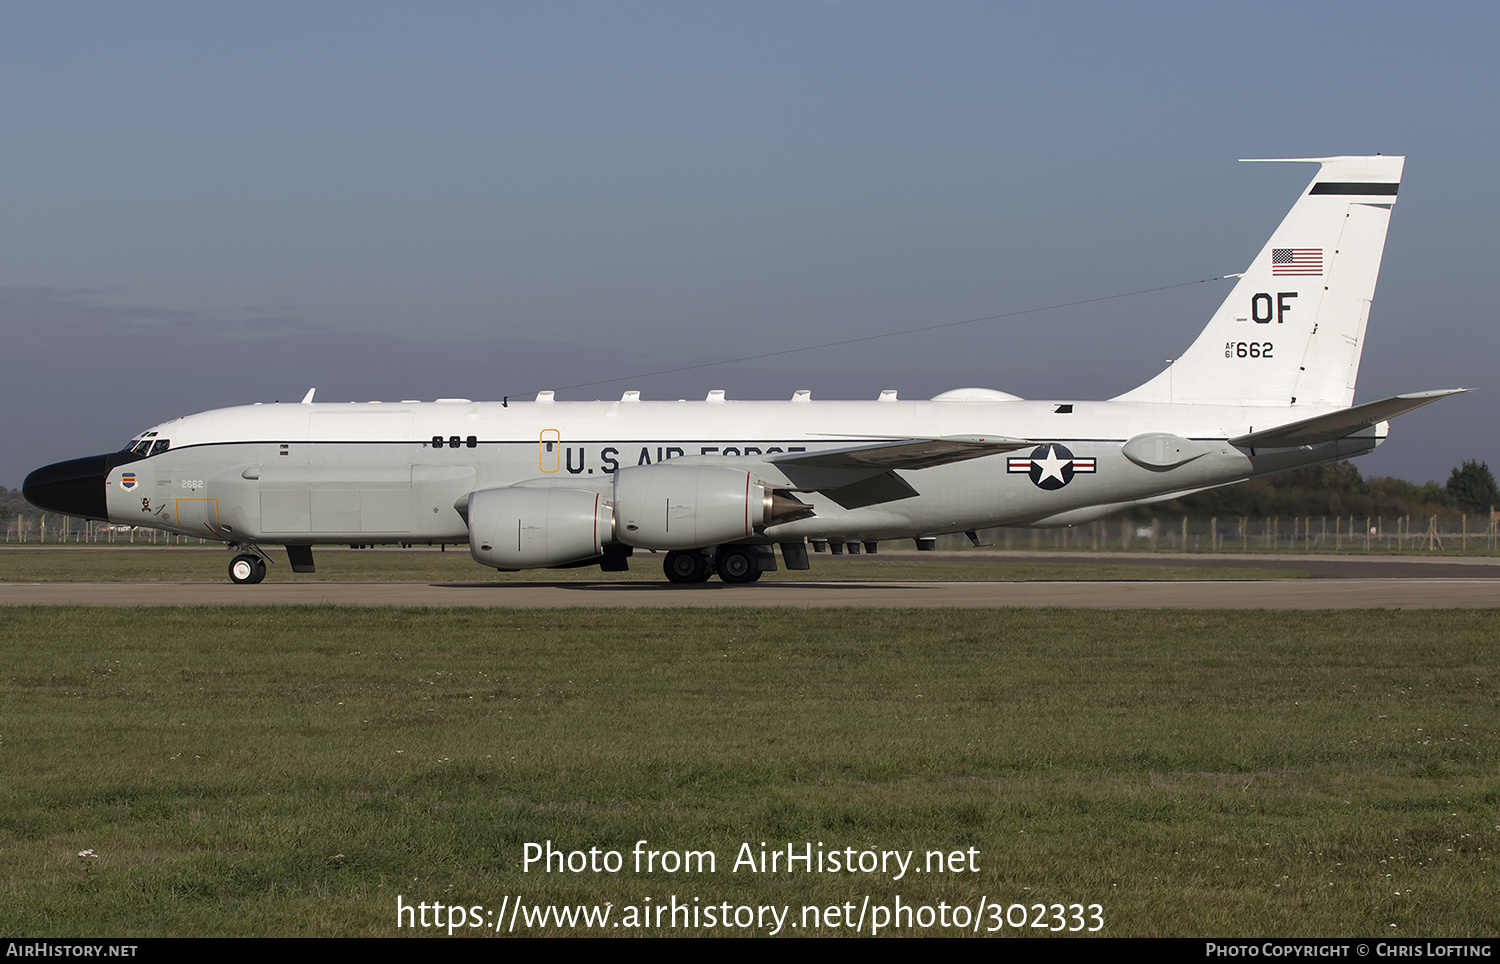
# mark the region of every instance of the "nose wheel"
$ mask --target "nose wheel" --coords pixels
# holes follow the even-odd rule
[[[241,554],[234,557],[229,566],[229,574],[232,581],[236,584],[256,584],[261,582],[265,577],[267,569],[265,561],[261,557],[250,554]]]

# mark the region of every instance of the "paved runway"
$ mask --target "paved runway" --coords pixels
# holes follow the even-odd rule
[[[857,582],[838,578],[836,560],[815,559],[834,571],[829,578],[806,581],[765,581],[744,587],[714,581],[694,586],[606,577],[588,581],[546,579],[541,573],[526,581],[488,581],[481,568],[450,582],[273,582],[241,587],[226,582],[0,583],[0,605],[305,605],[564,608],[585,607],[916,607],[1249,608],[1282,609],[1401,608],[1500,608],[1500,557],[1349,556],[1282,554],[1230,554],[999,552],[925,553],[881,552],[879,559],[973,560],[1190,567],[1220,570],[1227,568],[1278,568],[1303,570],[1311,579],[1167,581],[946,582],[937,581]]]
[[[1156,582],[786,582],[733,586],[715,582],[686,587],[654,582],[460,582],[441,584],[409,583],[271,583],[240,587],[225,583],[54,583],[0,585],[0,605],[218,605],[223,604],[372,606],[376,605],[553,608],[592,607],[893,607],[982,608],[1017,607],[1327,609],[1362,608],[1500,608],[1500,579],[1347,578],[1250,581]]]

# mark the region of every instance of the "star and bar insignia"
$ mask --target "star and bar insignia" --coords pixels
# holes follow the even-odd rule
[[[1092,458],[1076,458],[1071,451],[1061,444],[1049,443],[1037,447],[1028,457],[1012,457],[1008,459],[1008,472],[1012,474],[1026,473],[1036,486],[1045,490],[1055,490],[1066,486],[1077,473],[1093,474],[1096,470],[1096,460]]]

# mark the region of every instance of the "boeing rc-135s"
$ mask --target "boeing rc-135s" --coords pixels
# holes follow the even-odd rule
[[[255,583],[265,577],[265,545],[285,545],[294,571],[312,571],[312,546],[468,542],[475,561],[503,571],[594,564],[621,571],[634,549],[665,550],[665,573],[673,582],[751,582],[775,566],[776,544],[788,568],[808,568],[807,548],[908,538],[929,549],[938,535],[998,526],[1066,526],[1245,479],[1369,452],[1386,437],[1387,419],[1463,389],[1423,392],[1352,406],[1366,325],[1404,157],[1315,158],[1320,170],[1194,343],[1154,379],[1108,401],[1029,401],[992,389],[959,389],[928,400],[815,401],[804,391],[785,401],[731,401],[714,391],[702,402],[651,402],[627,391],[617,402],[567,402],[543,391],[531,402],[347,403],[256,404],[181,417],[144,431],[119,452],[53,464],[30,473],[23,492],[34,505],[71,515],[221,540],[239,550],[229,568],[234,582]]]

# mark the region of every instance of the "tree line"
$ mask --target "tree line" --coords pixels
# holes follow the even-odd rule
[[[1366,480],[1350,462],[1335,462],[1256,479],[1136,510],[1129,515],[1148,518],[1152,515],[1231,518],[1316,517],[1325,516],[1451,518],[1466,514],[1487,516],[1500,505],[1500,490],[1486,461],[1468,460],[1453,469],[1445,485],[1431,480],[1422,486],[1397,478],[1375,477]]]

